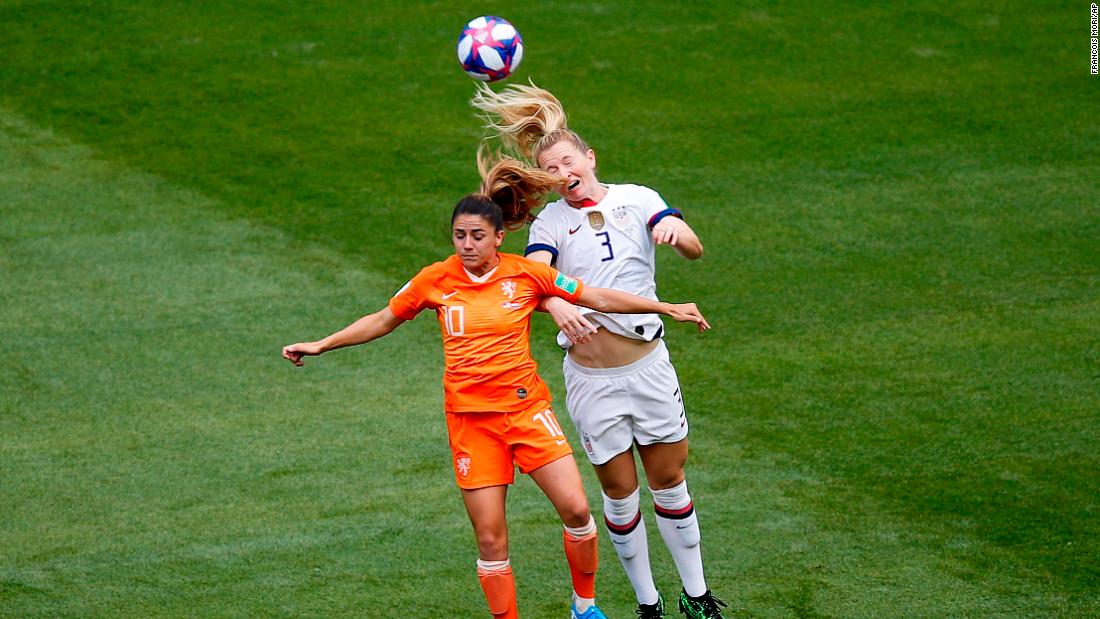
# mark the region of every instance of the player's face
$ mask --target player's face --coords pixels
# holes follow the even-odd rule
[[[452,227],[452,239],[456,253],[467,270],[476,275],[482,275],[495,267],[498,262],[497,251],[503,241],[504,235],[504,230],[496,230],[494,225],[486,218],[478,215],[462,214],[455,218]]]
[[[585,152],[580,151],[573,143],[567,140],[561,140],[538,154],[537,159],[540,168],[550,173],[564,177],[565,186],[560,193],[568,202],[579,202],[587,198],[598,200],[602,195],[603,188],[599,183],[595,173],[596,161],[594,152],[590,149]]]

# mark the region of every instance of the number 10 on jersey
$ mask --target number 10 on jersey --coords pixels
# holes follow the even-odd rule
[[[464,306],[443,306],[443,322],[449,336],[460,336],[464,335]]]
[[[551,437],[564,439],[565,436],[552,410],[548,409],[534,415],[533,419],[542,423],[546,428]]]

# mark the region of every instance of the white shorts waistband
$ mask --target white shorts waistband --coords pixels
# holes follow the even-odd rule
[[[663,358],[667,357],[667,348],[663,339],[657,339],[658,345],[643,357],[627,365],[609,368],[594,368],[583,366],[574,362],[568,353],[565,357],[563,365],[581,374],[594,377],[613,377],[629,375],[645,368]]]

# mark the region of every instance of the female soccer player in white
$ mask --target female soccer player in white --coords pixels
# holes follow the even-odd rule
[[[516,464],[535,481],[554,505],[564,525],[563,540],[574,588],[571,619],[607,619],[595,604],[595,574],[597,567],[596,529],[571,450],[550,409],[550,393],[538,375],[529,348],[530,316],[542,299],[557,294],[583,305],[629,312],[661,311],[679,320],[696,322],[701,330],[710,327],[692,304],[675,305],[584,285],[543,264],[499,252],[506,228],[515,229],[528,221],[528,211],[539,195],[560,183],[556,177],[504,159],[489,169],[482,165],[483,191],[460,200],[452,213],[452,239],[456,255],[425,268],[394,296],[386,307],[321,340],[285,346],[282,356],[300,366],[304,357],[368,342],[386,335],[425,309],[435,310],[441,324],[446,364],[444,380],[448,433],[455,464],[455,476],[479,544],[478,574],[491,614],[497,619],[518,618],[513,575],[509,564],[505,498]]]
[[[636,445],[653,499],[658,528],[675,561],[683,586],[678,602],[679,610],[692,619],[718,619],[725,604],[711,593],[705,582],[700,547],[700,531],[684,472],[688,451],[688,428],[678,379],[662,339],[663,325],[657,315],[624,315],[579,309],[558,298],[543,304],[561,328],[557,342],[568,350],[562,366],[567,390],[567,407],[602,486],[606,526],[638,600],[640,617],[664,617],[664,603],[652,579],[645,528],[639,509],[639,485],[633,451]],[[700,240],[676,209],[669,208],[657,192],[643,186],[600,183],[596,175],[596,156],[582,138],[566,127],[566,115],[559,101],[549,92],[531,85],[512,85],[497,94],[483,85],[470,103],[486,115],[489,128],[510,148],[542,169],[565,179],[561,199],[547,205],[530,227],[526,256],[589,282],[656,299],[655,246],[670,245],[685,259],[698,259],[704,251]]]

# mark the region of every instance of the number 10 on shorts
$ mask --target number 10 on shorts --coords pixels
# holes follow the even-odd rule
[[[551,437],[564,439],[565,436],[552,410],[548,409],[543,412],[538,413],[533,416],[533,419],[539,421],[545,426]]]

